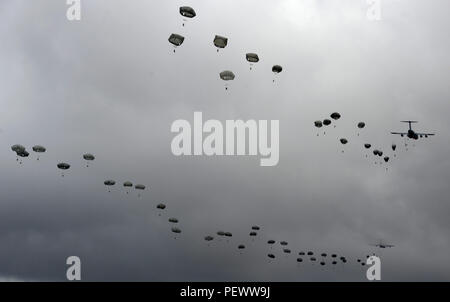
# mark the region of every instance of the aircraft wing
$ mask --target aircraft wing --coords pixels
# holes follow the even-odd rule
[[[384,247],[391,248],[395,246],[393,245],[391,245],[387,244],[383,246],[386,246]]]
[[[407,135],[407,133],[403,132],[391,132],[391,134],[403,135]]]
[[[417,133],[417,135],[422,136],[432,136],[436,134],[432,133]]]

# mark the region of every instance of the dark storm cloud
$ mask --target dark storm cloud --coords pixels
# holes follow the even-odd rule
[[[287,240],[294,254],[301,250],[336,252],[353,260],[374,251],[367,245],[383,238],[397,247],[382,252],[383,280],[449,280],[449,213],[450,145],[445,133],[449,128],[448,79],[448,1],[382,1],[382,21],[372,23],[365,18],[365,1],[213,1],[162,1],[158,5],[145,1],[84,1],[81,22],[67,22],[64,1],[3,1],[0,10],[0,98],[1,182],[0,199],[0,280],[65,280],[65,258],[74,254],[82,259],[82,280],[268,280],[365,280],[365,271],[354,264],[330,270],[306,265],[298,267],[294,256],[283,255],[278,245],[274,250],[278,257],[274,264],[267,261],[267,239]],[[274,167],[259,167],[259,159],[248,157],[174,157],[170,150],[172,121],[182,118],[193,122],[193,111],[202,111],[205,119],[280,119],[280,163]],[[391,130],[404,130],[403,119],[419,119],[418,130],[437,131],[437,137],[417,142],[406,151],[402,139],[388,135]],[[365,159],[362,146],[367,141],[386,151],[394,141],[400,148],[388,171]],[[19,166],[9,147],[16,143],[45,145],[48,150],[38,163],[33,154]],[[141,199],[116,186],[109,194],[103,184],[104,179],[146,184]],[[337,128],[329,128],[326,135],[317,137],[312,121],[326,117],[335,110],[343,115]],[[199,15],[182,27],[178,5],[192,5]],[[231,240],[212,241],[209,248],[202,237],[220,230],[234,232]],[[174,55],[167,39],[172,32],[183,34],[187,39]],[[237,75],[226,92],[218,72],[230,69]],[[215,34],[228,36],[229,46],[217,53],[212,43]],[[179,217],[182,234],[175,240],[166,218]],[[257,52],[261,60],[251,70],[244,57],[247,52]],[[60,160],[73,164],[63,179],[55,166]],[[263,227],[254,243],[247,237],[253,224]],[[89,151],[97,157],[88,169],[80,156]],[[271,66],[280,63],[284,68],[274,84]],[[167,203],[166,216],[157,216],[156,203]],[[362,120],[368,125],[357,138],[356,123]],[[350,140],[343,153],[337,138],[345,136]],[[236,247],[243,242],[248,248],[240,255]]]

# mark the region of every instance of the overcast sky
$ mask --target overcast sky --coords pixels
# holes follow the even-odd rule
[[[397,246],[381,251],[383,281],[450,281],[450,186],[449,96],[450,4],[447,0],[403,0],[381,1],[381,21],[368,21],[366,0],[298,0],[132,1],[108,0],[82,1],[81,22],[67,21],[65,0],[2,0],[0,8],[0,280],[65,280],[67,256],[77,255],[82,259],[82,280],[167,281],[366,281],[364,268],[356,264],[356,259],[378,251],[369,245],[381,239]],[[203,112],[203,119],[280,120],[280,161],[276,167],[260,167],[258,156],[177,157],[172,154],[170,125],[179,118],[192,122],[194,110]],[[342,254],[350,261],[335,268],[296,263],[297,252],[304,250]],[[407,119],[419,120],[417,131],[437,132],[437,136],[409,143],[406,151],[405,139],[388,134],[392,131],[404,131],[408,125],[398,122]],[[20,165],[10,147],[14,144],[47,146],[47,152],[37,161],[34,152]],[[362,145],[367,142],[383,150],[392,158],[388,165],[375,165],[373,156],[367,157]],[[326,118],[336,110],[343,117],[318,137],[313,121]],[[139,199],[134,191],[127,195],[120,184],[127,180],[148,186]],[[231,240],[212,241],[209,246],[202,238],[219,230],[234,232]],[[184,24],[178,10],[180,5],[194,6],[198,16]],[[226,91],[218,72],[231,69],[237,76]],[[266,240],[288,240],[292,255],[284,255],[279,244],[270,249]],[[229,37],[228,46],[218,53],[212,42],[215,34]],[[171,33],[183,34],[185,41],[175,52],[167,40]],[[167,218],[177,216],[182,233],[175,240]],[[250,70],[244,55],[256,51],[261,60]],[[63,178],[55,165],[62,160],[72,165]],[[81,154],[92,152],[97,159],[87,168]],[[112,178],[119,183],[109,194],[102,181]],[[253,242],[248,235],[254,223],[262,228]],[[271,68],[276,63],[284,67],[274,83]],[[159,217],[155,206],[160,202],[168,204],[164,214]],[[355,123],[367,122],[359,137]],[[389,148],[392,143],[399,145],[395,159]],[[236,248],[241,242],[248,247],[241,255]],[[349,140],[342,153],[341,136]],[[278,255],[275,261],[268,261],[268,252]]]

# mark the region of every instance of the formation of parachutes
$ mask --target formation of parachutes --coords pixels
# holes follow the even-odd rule
[[[266,254],[272,263],[277,258],[276,247],[278,241],[280,249],[279,252],[287,256],[291,255],[295,255],[294,260],[297,264],[306,263],[308,262],[313,265],[318,262],[320,266],[328,266],[333,267],[347,263],[347,257],[336,253],[328,253],[324,252],[317,254],[310,250],[306,252],[302,251],[294,253],[288,242],[284,240],[279,241],[272,239],[265,241],[260,239],[269,249]],[[233,232],[219,230],[214,235],[210,234],[203,237],[209,247],[216,241],[221,241],[222,237],[228,244],[233,238]],[[170,225],[170,231],[175,235],[174,239],[181,235],[182,230],[179,226],[180,219],[174,217],[168,217],[167,220]],[[124,181],[121,186],[126,189],[126,194],[129,194],[129,189],[135,188],[135,190],[142,191],[146,189],[146,185],[138,184],[133,185],[132,181]],[[257,225],[251,225],[248,235],[254,243],[260,236],[261,226]],[[16,144],[11,147],[12,151],[16,153],[18,157],[25,157],[26,148],[22,145]],[[109,193],[117,184],[116,180],[110,179],[106,179],[103,183],[107,188]],[[247,248],[249,244],[242,242],[236,242],[235,248],[242,254]],[[159,217],[166,211],[166,204],[160,203],[155,206]],[[56,165],[59,170],[65,171],[70,169],[71,165],[65,162],[61,162]],[[43,146],[37,145],[31,149],[38,154],[44,153],[47,149]],[[90,162],[95,160],[95,156],[89,153],[82,155],[83,160]],[[357,264],[365,265],[365,262],[358,258],[355,262]],[[334,114],[334,116],[337,121],[336,114]]]
[[[183,28],[187,20],[196,17],[197,14],[193,8],[188,6],[183,6],[178,9],[180,14],[183,18]],[[169,43],[174,47],[173,52],[175,53],[177,48],[181,46],[185,42],[185,37],[181,35],[176,33],[171,33],[168,39]],[[228,44],[228,38],[224,36],[215,34],[213,41],[213,44],[216,48],[217,52],[222,49],[226,48]],[[260,61],[259,55],[256,53],[246,53],[245,56],[246,61],[250,63],[250,70],[252,70],[253,65]],[[226,82],[235,80],[235,74],[229,70],[225,70],[219,73],[219,78]],[[272,71],[275,76],[282,72],[283,68],[279,65],[272,65]],[[228,84],[225,84],[225,90],[228,90]],[[272,81],[275,82],[275,77]]]
[[[322,120],[318,120],[314,121],[314,125],[317,129],[317,135],[318,137],[321,130],[321,128],[326,127],[332,124],[336,127],[336,122],[341,118],[341,114],[337,112],[333,112],[330,116],[331,119],[326,118]],[[390,161],[391,157],[389,156],[379,148],[374,148],[372,153],[375,157],[375,164],[387,163]],[[366,123],[362,121],[356,123],[357,136],[360,136],[360,131],[366,127]],[[343,148],[341,153],[344,153],[344,146],[348,144],[349,142],[348,138],[344,137],[337,138],[338,139]],[[365,143],[361,145],[361,149],[367,151],[372,148],[372,143]],[[396,153],[395,153],[397,146],[394,142],[391,147],[393,157],[396,157]],[[368,157],[369,153],[365,153],[365,157]],[[326,135],[326,131],[324,131],[322,135]],[[334,122],[331,121],[334,120]]]
[[[295,255],[294,259],[298,264],[308,262],[312,264],[319,263],[321,267],[330,264],[332,266],[346,264],[348,261],[346,256],[326,252],[316,253],[311,250],[294,252],[287,241],[283,240],[278,241],[274,239],[264,241],[268,248],[267,256],[272,263],[279,255],[274,251],[279,246],[279,252],[287,256],[291,255]],[[233,238],[232,232],[219,230],[213,234],[206,235],[203,238],[209,246],[215,242],[224,239],[228,244]],[[337,112],[333,112],[327,118],[315,121],[314,126],[321,131],[325,128],[331,125],[335,127],[341,118],[341,114]],[[31,156],[24,146],[17,144],[11,147],[12,151],[16,153],[18,161],[22,164],[22,159]],[[125,190],[127,195],[133,187],[138,192],[138,197],[147,187],[142,184],[134,184],[130,181],[126,180],[121,185]],[[179,11],[183,18],[183,27],[188,19],[193,19],[196,15],[195,10],[187,6],[182,6]],[[166,219],[170,224],[170,231],[179,237],[182,231],[179,226],[180,220],[175,217],[170,217]],[[185,37],[179,34],[173,33],[169,37],[168,41],[174,46],[173,52],[184,43]],[[226,48],[228,44],[228,38],[220,35],[215,35],[213,41],[213,45],[217,48],[217,52],[222,49]],[[260,235],[261,227],[257,225],[252,225],[250,230],[246,231],[253,242],[261,237]],[[259,55],[255,53],[246,53],[245,58],[249,65],[251,71],[253,66],[260,61]],[[226,82],[235,80],[235,74],[229,70],[225,70],[219,73],[220,79]],[[372,152],[374,156],[381,158],[387,163],[391,158],[379,148],[374,148]],[[39,160],[39,156],[46,152],[46,147],[39,145],[31,147],[37,156],[37,160]],[[81,155],[87,167],[97,158],[90,153]],[[234,246],[240,253],[244,252],[251,243],[236,242]],[[103,181],[109,192],[119,183],[113,179],[108,179]],[[65,162],[59,162],[56,166],[63,173],[60,175],[64,176],[64,172],[70,169],[71,165]],[[166,204],[160,203],[155,206],[159,216],[166,212]],[[279,65],[272,65],[272,71],[275,76],[283,71],[283,67]],[[359,131],[366,127],[366,123],[361,121],[356,123],[357,135],[360,135]],[[345,137],[339,137],[338,139],[341,145],[344,146],[350,143],[349,138]],[[372,143],[364,143],[362,147],[366,150],[372,149]],[[358,258],[355,262],[362,265],[366,263]],[[392,144],[391,148],[394,153],[396,150],[396,145]],[[224,89],[228,89],[227,85]],[[322,133],[326,134],[326,130]]]

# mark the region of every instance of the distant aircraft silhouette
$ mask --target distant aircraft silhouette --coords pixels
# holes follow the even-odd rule
[[[426,137],[436,135],[433,133],[418,133],[413,130],[412,129],[411,124],[413,123],[417,123],[417,121],[413,121],[407,120],[409,121],[400,121],[406,123],[410,124],[409,125],[409,129],[408,132],[391,132],[391,134],[394,134],[399,135],[404,138],[405,134],[408,138],[416,140],[420,137],[421,138],[423,137],[428,138]]]

